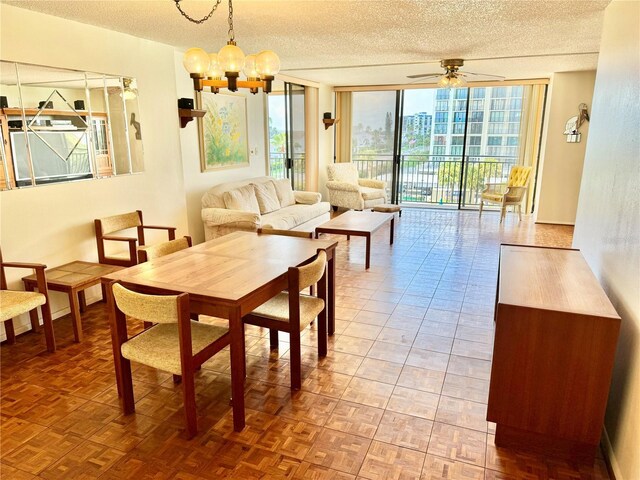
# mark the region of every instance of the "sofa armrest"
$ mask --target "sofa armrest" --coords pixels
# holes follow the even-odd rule
[[[218,208],[204,208],[201,212],[201,217],[204,223],[209,226],[214,226],[232,224],[243,224],[259,226],[261,219],[259,214],[251,212]]]
[[[360,186],[372,188],[382,189],[386,188],[386,182],[380,180],[370,179],[359,179],[358,181]]]
[[[306,204],[310,205],[318,203],[321,201],[321,194],[317,192],[305,191],[294,191],[295,201],[298,204]]]
[[[334,181],[328,181],[326,184],[327,189],[332,190],[342,191],[349,192],[360,192],[359,186],[351,183]]]

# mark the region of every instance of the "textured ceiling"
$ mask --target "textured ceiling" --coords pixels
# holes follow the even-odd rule
[[[281,59],[284,74],[335,85],[407,83],[406,75],[439,71],[439,59],[459,57],[469,60],[464,69],[515,78],[544,77],[555,71],[586,70],[596,68],[603,13],[610,0],[403,0],[387,1],[353,0],[304,0],[298,1],[260,0],[234,0],[234,19],[236,40],[245,53],[266,49],[276,50]],[[225,44],[227,32],[227,1],[223,0],[211,19],[202,25],[194,25],[180,16],[173,0],[46,1],[40,0],[0,0],[4,3],[118,31],[183,48],[198,46],[214,52]],[[195,17],[206,15],[215,0],[182,0],[183,9]]]

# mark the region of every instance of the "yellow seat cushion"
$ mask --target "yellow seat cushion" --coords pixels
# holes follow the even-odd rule
[[[504,196],[504,194],[483,193],[481,196],[482,199],[485,200],[493,202],[501,203]]]
[[[275,320],[285,322],[289,322],[289,297],[287,292],[282,292],[271,299],[254,310],[251,314]],[[302,329],[312,322],[324,308],[324,304],[323,300],[313,296],[300,295],[300,325]]]
[[[121,353],[127,359],[178,375],[182,373],[181,368],[178,323],[162,323],[154,326],[129,340],[121,346]],[[191,321],[192,350],[194,356],[215,341],[228,333],[228,328]]]
[[[4,322],[21,314],[26,313],[46,303],[46,298],[43,294],[35,292],[4,290],[0,290],[0,321]]]

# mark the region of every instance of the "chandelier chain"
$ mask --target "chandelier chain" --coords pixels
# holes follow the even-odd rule
[[[234,35],[233,18],[233,11],[232,0],[229,0],[229,15],[228,19],[229,27],[228,33],[230,41],[234,41],[235,33]]]
[[[177,8],[181,15],[188,20],[193,23],[197,24],[201,24],[207,21],[213,14],[216,10],[220,4],[222,0],[217,0],[210,12],[205,16],[200,19],[196,19],[192,17],[183,10],[180,5],[180,0],[174,0]]]

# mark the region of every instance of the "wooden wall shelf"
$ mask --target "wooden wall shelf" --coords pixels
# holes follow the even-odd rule
[[[328,118],[323,118],[323,122],[326,130],[330,127],[339,122],[339,120]]]
[[[180,109],[179,107],[178,111],[180,119],[181,128],[183,128],[194,118],[201,118],[206,114],[206,110],[190,109]]]

